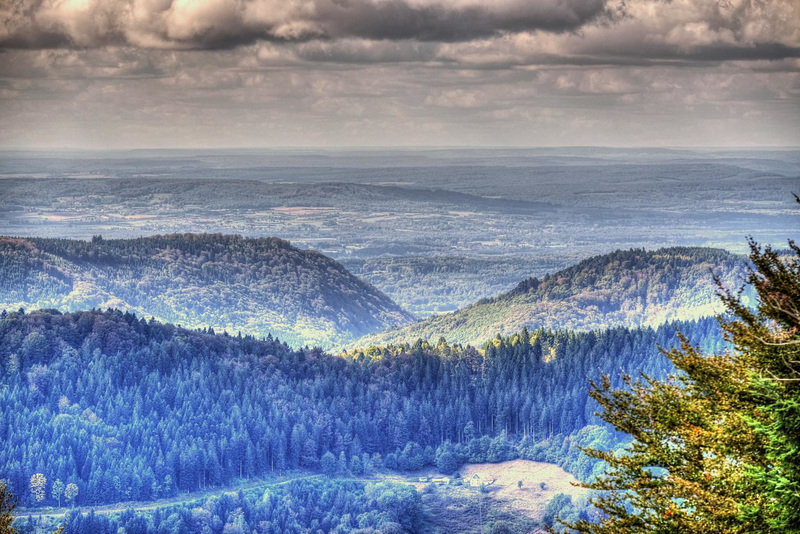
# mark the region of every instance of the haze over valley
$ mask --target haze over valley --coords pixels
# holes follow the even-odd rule
[[[205,151],[41,154],[7,153],[0,163],[0,222],[8,235],[90,239],[94,234],[115,239],[174,233],[201,232],[281,237],[302,248],[316,250],[337,260],[419,317],[448,312],[509,290],[523,279],[554,272],[589,257],[622,248],[656,248],[672,246],[709,246],[745,253],[744,234],[766,242],[782,242],[797,228],[790,193],[800,174],[800,152],[788,150],[753,150],[745,154],[723,150],[612,149],[578,148],[572,149],[502,150],[326,151],[309,154],[301,151]]]

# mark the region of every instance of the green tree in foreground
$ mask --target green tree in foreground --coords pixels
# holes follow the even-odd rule
[[[12,525],[14,518],[12,513],[16,506],[17,500],[8,489],[5,482],[0,481],[0,534],[17,534],[18,532]],[[53,534],[62,534],[65,527],[61,526]]]
[[[757,294],[758,304],[754,311],[742,302],[743,292],[721,292],[729,314],[719,320],[735,350],[717,355],[702,355],[683,338],[681,349],[667,353],[679,372],[662,382],[643,375],[639,381],[625,376],[626,389],[613,390],[608,376],[599,384],[593,383],[590,394],[603,408],[602,418],[635,439],[624,455],[597,450],[585,450],[589,456],[607,461],[610,468],[598,480],[585,486],[602,492],[594,502],[603,515],[601,522],[579,521],[568,526],[582,532],[599,534],[648,532],[653,533],[705,532],[728,533],[775,533],[800,532],[800,249],[790,240],[788,256],[750,241],[752,267],[747,280]]]
[[[7,486],[4,482],[0,482],[0,534],[11,534],[16,531],[10,526],[14,519],[12,514],[17,502],[8,490]]]

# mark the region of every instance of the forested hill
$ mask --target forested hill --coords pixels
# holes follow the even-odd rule
[[[656,346],[675,347],[677,328],[702,347],[717,351],[722,345],[718,324],[714,319],[650,329],[617,329],[586,333],[537,331],[489,341],[484,350],[421,343],[332,357],[317,349],[295,350],[274,341],[185,330],[117,311],[94,311],[65,314],[47,310],[30,313],[8,312],[0,319],[0,473],[25,506],[50,504],[51,486],[54,480],[78,485],[78,506],[129,500],[147,500],[229,483],[239,478],[300,469],[317,472],[333,459],[339,470],[357,475],[374,468],[411,470],[434,463],[449,474],[463,462],[501,461],[535,454],[526,449],[554,434],[571,434],[595,422],[596,404],[587,396],[587,379],[608,371],[618,385],[620,369],[663,378],[671,368]],[[47,502],[36,502],[27,485],[36,472],[47,478]],[[592,470],[588,458],[573,470]],[[558,454],[547,461],[560,462]]]
[[[0,237],[0,309],[49,308],[70,311],[110,307],[130,310],[142,315],[193,328],[223,328],[234,333],[239,331],[265,337],[271,335],[296,346],[307,344],[329,346],[341,344],[368,333],[410,322],[414,318],[372,286],[355,277],[337,262],[316,252],[298,249],[277,238],[251,239],[233,235],[205,234],[176,234],[127,240],[105,240],[97,237],[91,241]]]
[[[543,327],[583,330],[620,326],[656,326],[672,320],[688,320],[714,315],[722,310],[712,273],[721,279],[726,286],[739,288],[744,278],[746,259],[719,249],[688,247],[678,247],[647,251],[641,249],[623,250],[590,258],[576,265],[540,279],[532,278],[522,282],[513,290],[492,299],[485,299],[453,313],[429,318],[405,327],[367,336],[357,341],[353,346],[363,347],[401,342],[412,342],[418,338],[434,340],[444,336],[450,343],[479,344],[498,333],[508,335],[525,327],[532,329]]]

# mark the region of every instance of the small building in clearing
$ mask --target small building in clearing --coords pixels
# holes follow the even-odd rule
[[[438,477],[432,479],[432,483],[439,485],[449,485],[450,481],[450,477]]]
[[[469,483],[471,487],[479,487],[483,485],[491,485],[495,480],[488,477],[480,473],[476,473],[470,478]]]

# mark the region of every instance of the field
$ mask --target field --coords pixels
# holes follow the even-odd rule
[[[561,493],[570,495],[574,501],[586,495],[588,491],[583,488],[574,486],[579,481],[559,467],[553,464],[523,460],[515,460],[494,464],[480,464],[468,465],[460,470],[463,480],[470,480],[476,473],[493,481],[490,494],[505,506],[536,519],[541,519],[546,506],[555,495]],[[522,488],[517,485],[519,481],[523,482]]]
[[[423,491],[423,501],[429,514],[428,522],[431,532],[444,534],[450,532],[481,532],[480,525],[491,532],[503,525],[511,532],[544,532],[542,525],[547,505],[558,494],[570,495],[574,504],[586,502],[587,490],[572,485],[578,481],[571,475],[556,465],[525,460],[514,460],[499,463],[467,464],[459,470],[460,478],[453,478],[450,485],[414,482],[419,491]],[[485,491],[470,486],[469,481],[476,473],[486,481]],[[425,472],[425,476],[442,476],[432,472]],[[517,485],[519,481],[523,482],[522,488]]]

